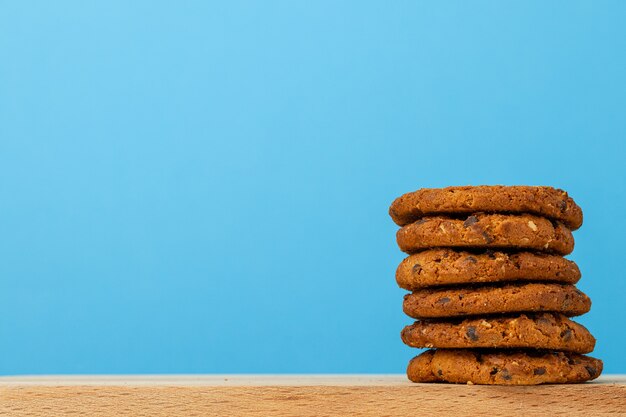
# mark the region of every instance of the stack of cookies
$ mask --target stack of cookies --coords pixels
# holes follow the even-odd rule
[[[403,195],[394,201],[389,211],[392,218],[401,228],[397,233],[397,242],[401,250],[409,254],[398,267],[396,277],[399,286],[412,292],[404,297],[404,313],[418,321],[402,330],[402,341],[412,347],[429,349],[412,359],[407,370],[408,378],[415,382],[436,382],[519,385],[584,382],[598,377],[602,370],[602,361],[585,355],[593,350],[596,341],[586,328],[569,318],[589,312],[591,300],[574,286],[581,277],[578,265],[562,256],[570,254],[575,246],[572,231],[582,226],[582,211],[564,191],[549,187],[511,186],[477,186],[424,189]]]

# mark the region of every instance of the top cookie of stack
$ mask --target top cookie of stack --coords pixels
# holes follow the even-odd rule
[[[582,210],[565,191],[545,186],[461,186],[436,189],[423,189],[405,194],[395,200],[390,207],[389,214],[397,225],[404,226],[425,216],[470,214],[476,212],[518,214],[526,213],[544,217],[561,222],[571,230],[576,230],[582,225],[583,219]]]
[[[408,346],[435,348],[411,360],[408,371],[409,378],[416,382],[467,382],[489,384],[531,384],[557,382],[579,382],[597,377],[602,369],[601,361],[580,354],[592,351],[596,341],[586,329],[568,318],[586,313],[590,308],[590,299],[574,286],[582,274],[575,263],[562,257],[574,251],[574,240],[571,232],[583,224],[582,210],[564,191],[550,187],[518,186],[468,186],[437,189],[423,189],[403,195],[394,201],[389,210],[391,217],[401,228],[397,233],[397,241],[401,250],[410,254],[398,267],[396,275],[397,284],[413,293],[405,295],[404,312],[418,321],[402,330],[402,339]]]

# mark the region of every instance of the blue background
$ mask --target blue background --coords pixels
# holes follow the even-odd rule
[[[301,1],[268,2],[14,1],[0,7],[0,373],[161,373],[402,372],[414,352],[400,343],[399,330],[410,321],[401,312],[402,291],[394,283],[394,269],[403,256],[394,243],[396,228],[386,213],[394,197],[417,188],[464,184],[545,184],[565,188],[585,210],[585,225],[578,232],[574,258],[584,272],[580,287],[593,298],[593,311],[580,319],[598,339],[595,355],[605,360],[606,373],[626,372],[624,249],[626,102],[626,1],[425,2]]]

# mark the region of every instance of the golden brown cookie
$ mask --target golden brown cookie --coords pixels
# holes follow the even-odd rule
[[[412,347],[423,348],[528,348],[586,353],[593,351],[595,344],[595,339],[585,327],[558,313],[541,313],[501,317],[472,318],[461,320],[420,320],[402,330],[401,336],[404,343]]]
[[[477,213],[461,219],[443,216],[425,217],[398,230],[396,237],[400,249],[405,252],[411,253],[436,247],[464,248],[503,249],[534,250],[543,251],[566,255],[572,252],[574,247],[574,241],[571,231],[559,222],[553,222],[545,218],[527,214],[517,215],[487,214]]]
[[[395,223],[401,226],[414,222],[422,217],[443,214],[468,214],[477,212],[500,213],[528,213],[546,217],[563,223],[572,230],[576,230],[582,225],[583,217],[582,210],[565,191],[551,187],[541,186],[466,186],[431,189],[426,188],[405,194],[395,200],[390,207],[389,213]]]
[[[551,281],[571,284],[575,284],[580,278],[581,274],[579,268],[574,262],[557,255],[528,252],[510,253],[498,251],[484,251],[477,253],[443,248],[422,251],[409,256],[402,261],[396,270],[396,280],[399,286],[410,291],[434,286],[516,281]]]
[[[404,296],[403,310],[408,316],[418,319],[454,317],[472,315],[502,314],[524,312],[558,312],[570,317],[584,314],[590,310],[591,304],[589,297],[572,285],[540,283],[527,283],[514,285],[497,285],[474,287],[449,287],[418,290]]]
[[[588,356],[572,353],[536,351],[517,351],[497,350],[493,351],[462,349],[438,349],[427,351],[411,360],[407,369],[407,377],[414,382],[440,382],[500,385],[535,385],[549,383],[578,383],[595,379],[601,374],[603,367],[602,361]]]

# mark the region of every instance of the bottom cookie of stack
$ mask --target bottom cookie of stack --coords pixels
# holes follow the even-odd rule
[[[501,385],[535,385],[549,383],[579,383],[595,379],[601,374],[603,365],[602,361],[585,355],[567,352],[552,352],[548,351],[457,349],[431,349],[422,353],[411,360],[407,369],[408,378],[414,382],[438,382]]]

